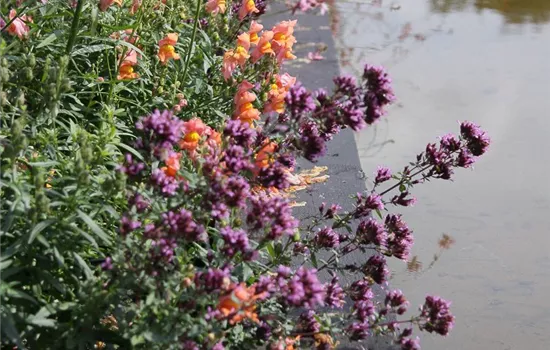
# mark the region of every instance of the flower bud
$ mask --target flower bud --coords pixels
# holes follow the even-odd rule
[[[34,68],[36,64],[36,60],[35,55],[31,53],[31,54],[28,55],[28,66],[32,68]]]

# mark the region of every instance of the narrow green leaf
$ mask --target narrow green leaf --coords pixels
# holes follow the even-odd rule
[[[53,250],[54,256],[60,265],[63,266],[65,265],[64,257],[60,253],[57,248],[58,247],[53,247]]]
[[[9,267],[13,262],[13,260],[5,260],[0,262],[0,271],[4,272],[3,271],[3,270]]]
[[[75,252],[73,252],[73,254],[75,258],[76,261],[81,268],[85,275],[87,279],[91,279],[93,277],[93,273],[92,271],[85,261],[80,255]]]
[[[77,214],[87,225],[95,235],[96,235],[107,244],[110,245],[111,243],[110,237],[102,230],[96,222],[85,213],[77,209]]]
[[[318,263],[317,258],[315,253],[312,253],[311,255],[311,259],[312,265],[316,268],[318,268]]]
[[[15,327],[15,323],[11,315],[6,313],[2,312],[1,317],[2,333],[6,335],[12,342],[16,344],[18,348],[24,349],[19,333]]]
[[[53,33],[47,37],[38,45],[37,44],[37,48],[41,48],[50,44],[54,41],[56,40],[57,36],[55,33]]]
[[[38,234],[42,231],[47,227],[54,223],[57,220],[53,219],[48,219],[39,223],[32,229],[28,240],[28,244],[32,243]]]
[[[104,49],[111,49],[114,47],[111,45],[103,44],[99,44],[97,45],[85,46],[79,49],[72,52],[71,56],[86,55],[90,53],[106,50]]]

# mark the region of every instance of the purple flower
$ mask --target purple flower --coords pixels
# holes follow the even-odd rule
[[[331,219],[335,217],[342,208],[340,205],[336,204],[332,204],[330,208],[325,212],[324,217],[328,219]],[[322,211],[321,212],[322,214]]]
[[[340,76],[334,77],[333,81],[336,86],[335,93],[340,93],[347,96],[352,97],[356,96],[359,90],[355,76],[346,75]]]
[[[377,67],[369,65],[366,65],[364,69],[363,80],[366,91],[363,100],[366,107],[366,113],[365,111],[366,118],[365,120],[369,125],[375,122],[382,116],[385,114],[385,107],[393,102],[395,98],[391,84],[391,80],[388,75],[382,67]]]
[[[159,238],[151,242],[151,247],[149,252],[151,261],[153,264],[170,263],[172,260],[174,255],[174,251],[177,246],[175,240],[171,239]]]
[[[372,255],[367,261],[364,265],[362,271],[365,275],[370,277],[375,283],[381,284],[386,281],[390,274],[389,270],[386,263],[386,259],[381,255]]]
[[[366,124],[364,120],[364,114],[360,101],[355,99],[344,102],[340,107],[340,112],[342,116],[342,123],[350,128],[355,131],[359,131],[366,127]]]
[[[270,293],[271,294],[276,291],[274,281],[274,279],[270,276],[263,275],[261,276],[260,276],[258,281],[256,284],[256,293],[259,294],[266,292]]]
[[[371,243],[377,246],[385,246],[387,239],[387,233],[384,228],[384,226],[373,219],[369,217],[369,219],[362,221],[359,225],[356,232],[356,236],[360,239],[362,243],[369,244]]]
[[[131,207],[135,207],[137,212],[140,213],[144,212],[149,206],[150,204],[141,194],[137,193],[136,193],[128,199],[128,205]]]
[[[199,348],[196,342],[189,340],[187,340],[182,343],[182,349],[185,350],[199,350]]]
[[[387,245],[388,251],[394,256],[405,261],[408,257],[414,240],[412,232],[401,218],[401,215],[390,214],[386,216],[385,223],[386,229],[389,233]]]
[[[374,294],[372,291],[368,282],[364,280],[359,280],[352,283],[349,290],[349,294],[350,298],[354,301],[365,300],[371,300],[374,298]]]
[[[486,152],[490,144],[490,139],[484,131],[480,129],[480,127],[475,124],[471,122],[466,121],[461,123],[460,128],[461,132],[461,136],[467,141],[468,148],[474,156],[480,156]]]
[[[215,344],[212,348],[212,350],[225,350],[225,347],[224,347],[222,342],[219,342]]]
[[[193,220],[191,212],[185,209],[181,209],[179,212],[169,211],[162,214],[162,223],[170,235],[184,238],[189,241],[204,241],[207,239],[203,225],[199,225]]]
[[[182,135],[183,121],[173,115],[173,113],[169,110],[165,110],[162,112],[155,110],[151,115],[141,118],[136,124],[136,128],[144,133],[144,138],[140,139],[136,144],[137,147],[153,152],[155,156],[163,160],[168,156],[168,152],[171,151],[181,138]]]
[[[225,151],[222,160],[225,164],[227,169],[232,173],[237,174],[242,171],[250,170],[252,168],[252,164],[250,163],[251,155],[251,151],[246,151],[243,147],[236,145],[230,145]]]
[[[405,313],[409,305],[409,304],[401,290],[394,290],[387,293],[385,300],[385,304],[387,308],[396,309],[397,314],[401,315]]]
[[[450,307],[451,303],[437,296],[427,296],[424,304],[421,308],[421,317],[427,319],[421,328],[431,333],[434,332],[444,336],[448,334],[453,327],[455,318],[450,311]]]
[[[285,235],[293,235],[295,230],[298,226],[299,222],[292,216],[292,210],[287,200],[280,197],[270,197],[266,195],[259,195],[251,197],[250,202],[249,210],[247,214],[247,222],[251,227],[254,230],[269,228],[267,238],[271,239],[275,239]]]
[[[324,286],[319,282],[316,269],[306,269],[303,267],[297,270],[295,274],[281,291],[283,296],[288,304],[297,307],[302,307],[310,309],[315,307],[315,306],[324,304]]]
[[[119,230],[121,234],[125,236],[129,233],[134,231],[140,227],[141,227],[141,222],[132,220],[131,218],[126,215],[123,215],[121,219],[120,226]]]
[[[256,336],[260,339],[264,341],[266,341],[271,337],[272,331],[270,326],[266,322],[262,321],[258,327],[256,331]]]
[[[277,161],[285,167],[288,168],[294,168],[296,165],[296,161],[295,157],[291,154],[289,153],[285,153],[287,154],[283,154],[278,157]]]
[[[442,136],[440,140],[440,147],[450,153],[459,150],[461,146],[459,139],[454,135],[452,134],[447,134]]]
[[[419,350],[421,349],[420,344],[420,340],[417,336],[415,339],[408,338],[404,338],[400,340],[401,349],[404,350]]]
[[[429,143],[426,147],[425,153],[428,163],[434,166],[437,166],[443,163],[448,155],[448,154],[437,148],[436,144],[434,143]]]
[[[461,149],[456,159],[456,165],[459,167],[468,168],[476,162],[477,157],[474,157],[471,152],[467,149]]]
[[[321,327],[320,323],[315,318],[316,314],[314,310],[309,310],[301,314],[298,320],[298,326],[301,332],[308,333],[318,333]]]
[[[289,187],[290,185],[286,167],[277,161],[276,161],[266,167],[261,169],[258,175],[258,180],[262,186],[268,188],[273,187],[279,190],[283,190]]]
[[[314,123],[310,122],[302,125],[301,132],[301,136],[299,144],[299,149],[302,151],[304,158],[312,162],[314,162],[320,157],[324,156],[326,153],[326,147],[325,140],[320,134],[317,126]]]
[[[405,192],[402,192],[398,195],[396,195],[392,198],[391,203],[395,205],[406,206],[413,206],[416,202],[417,201],[415,197],[411,197],[407,198],[409,194],[409,192],[407,191],[403,191]]]
[[[369,317],[373,315],[374,315],[375,311],[374,303],[370,299],[366,299],[364,300],[359,300],[355,301],[354,306],[355,312],[357,317],[359,321],[363,322],[367,322]]]
[[[361,193],[357,193],[357,202],[355,212],[355,217],[358,218],[364,217],[369,215],[372,210],[384,210],[384,205],[381,196],[375,193],[371,193],[370,195],[365,198]]]
[[[151,173],[150,180],[152,184],[156,189],[160,191],[163,196],[167,197],[174,196],[181,184],[179,180],[174,177],[166,175],[164,171],[158,168]]]
[[[223,251],[229,258],[233,257],[237,252],[246,253],[249,249],[249,244],[248,237],[245,231],[240,229],[234,230],[230,227],[225,227],[220,230],[220,233],[225,243]]]
[[[344,297],[344,291],[338,283],[338,276],[333,276],[332,280],[326,287],[325,304],[333,308],[342,308],[345,302]]]
[[[136,176],[140,174],[145,168],[145,164],[140,162],[134,162],[132,155],[128,152],[125,156],[125,161],[124,165],[121,165],[117,167],[117,171],[118,170],[130,176]]]
[[[368,322],[354,322],[347,328],[347,332],[351,340],[359,340],[366,339],[369,335],[369,326]]]
[[[329,248],[333,248],[337,247],[340,243],[340,239],[338,233],[328,227],[324,227],[324,228],[319,230],[316,234],[314,240],[315,244],[320,247]]]
[[[106,257],[103,263],[100,265],[103,270],[111,270],[113,269],[112,258],[110,257]]]
[[[375,183],[378,184],[386,181],[391,179],[392,174],[390,169],[386,167],[383,167],[379,166],[375,174]]]
[[[218,291],[223,288],[229,286],[230,280],[230,269],[227,267],[223,269],[214,268],[210,268],[205,272],[198,272],[195,276],[195,285],[199,288],[206,290],[207,292],[211,292]]]
[[[257,136],[257,131],[253,128],[249,127],[247,123],[244,123],[239,120],[228,120],[224,130],[224,135],[228,137],[230,143],[236,145],[244,147],[249,147],[253,143]]]
[[[305,113],[313,111],[316,107],[315,102],[310,92],[305,88],[298,82],[289,89],[285,97],[285,100],[287,111],[289,111],[293,120],[298,121],[302,116]]]

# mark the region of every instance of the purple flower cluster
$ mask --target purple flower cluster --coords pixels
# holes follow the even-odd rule
[[[182,182],[176,178],[168,175],[161,169],[157,168],[152,171],[150,179],[151,184],[165,197],[170,197],[175,195],[178,189],[182,186]]]
[[[409,338],[402,338],[400,341],[400,345],[402,350],[419,350],[421,349],[420,344],[420,339],[417,337],[413,338],[415,339]]]
[[[407,197],[409,196],[409,192],[407,191],[403,191],[405,192],[401,192],[399,195],[395,195],[391,200],[391,203],[395,205],[403,206],[407,207],[409,206],[413,206],[416,202],[417,201],[415,197]]]
[[[299,222],[292,215],[292,211],[288,201],[285,199],[277,196],[271,197],[263,194],[250,197],[250,205],[247,214],[247,222],[251,227],[252,230],[264,229],[269,227],[269,231],[267,237],[269,239],[275,239],[285,235],[293,235],[295,230],[298,226]]]
[[[159,238],[152,241],[151,246],[149,253],[152,264],[158,266],[162,268],[164,264],[171,262],[174,256],[174,251],[177,246],[175,239],[171,238]],[[159,272],[154,272],[155,274]]]
[[[359,280],[352,283],[349,290],[349,294],[350,298],[354,301],[354,308],[357,319],[362,323],[368,323],[368,318],[373,315],[375,310],[374,305],[373,298],[374,300],[374,294],[368,282],[364,280]]]
[[[448,334],[453,327],[455,318],[450,311],[450,305],[451,303],[437,296],[427,296],[424,305],[420,307],[421,312],[420,316],[425,318],[426,320],[421,328],[431,333],[434,332],[444,336]]]
[[[476,156],[480,156],[484,154],[487,150],[490,144],[490,139],[486,133],[482,130],[475,124],[471,122],[466,121],[461,123],[460,128],[461,135],[467,143],[467,146],[472,155]]]
[[[345,303],[344,299],[345,295],[343,290],[338,282],[338,277],[334,275],[330,283],[326,284],[325,299],[325,304],[333,308],[342,308]]]
[[[386,259],[381,255],[376,254],[370,257],[367,261],[362,268],[362,272],[367,276],[371,278],[374,282],[378,284],[382,284],[389,278],[390,272],[387,266]]]
[[[287,171],[287,167],[278,161],[276,161],[261,169],[258,175],[258,180],[263,187],[268,188],[273,187],[279,190],[284,190],[290,186],[289,179]]]
[[[246,205],[246,200],[249,196],[250,186],[247,180],[241,176],[236,175],[225,178],[219,171],[216,175],[211,177],[211,180],[208,194],[206,196],[206,201],[210,206],[211,214],[214,219],[226,219],[229,215],[229,208],[244,208]]]
[[[228,138],[229,142],[235,145],[238,145],[245,148],[250,147],[257,137],[257,133],[255,129],[248,126],[248,124],[244,123],[239,120],[228,120],[223,132],[224,136]]]
[[[120,226],[119,231],[122,235],[126,236],[127,234],[132,232],[141,227],[141,222],[132,219],[126,215],[123,215],[120,221]]]
[[[248,237],[245,231],[240,229],[233,230],[231,227],[225,227],[220,230],[220,233],[223,239],[225,244],[223,248],[223,252],[231,259],[235,254],[239,252],[245,254],[250,249],[249,244]]]
[[[165,110],[162,112],[155,110],[151,115],[141,118],[136,124],[136,129],[141,131],[145,135],[136,141],[136,147],[143,150],[152,151],[155,156],[162,160],[166,159],[168,157],[169,153],[181,138],[182,135],[183,121],[173,115],[173,113],[169,110]]]
[[[144,213],[142,212],[146,211],[150,204],[141,194],[137,193],[134,194],[128,198],[128,205],[131,207],[135,207],[137,212],[140,213]]]
[[[140,174],[145,168],[145,164],[141,162],[135,162],[133,159],[132,154],[128,153],[125,156],[125,161],[123,165],[120,166],[116,169],[130,176],[136,176]]]
[[[349,97],[355,97],[360,93],[360,89],[357,84],[357,80],[356,80],[355,76],[345,75],[340,76],[336,76],[333,80],[335,87],[335,94],[342,94]]]
[[[183,238],[189,241],[205,241],[207,237],[203,226],[198,224],[193,220],[191,212],[190,212],[185,209],[182,209],[176,212],[169,211],[162,214],[162,224],[170,235]]]
[[[401,290],[393,290],[388,292],[385,299],[385,304],[388,311],[391,310],[395,311],[398,315],[402,315],[407,311],[409,304]]]
[[[300,138],[299,143],[299,149],[302,150],[303,155],[308,161],[315,162],[319,158],[326,154],[326,147],[325,140],[322,136],[316,124],[312,122],[308,122],[303,124],[301,128]]]
[[[346,330],[350,339],[353,341],[362,340],[368,338],[369,334],[369,323],[367,322],[353,322]]]
[[[376,193],[372,193],[365,198],[361,193],[357,193],[357,199],[356,208],[354,214],[355,218],[359,218],[367,216],[374,210],[384,210],[384,204],[382,200],[381,196]]]
[[[406,260],[410,254],[410,250],[414,242],[414,238],[412,232],[401,218],[401,215],[390,214],[386,216],[385,223],[386,229],[389,234],[388,236],[387,245],[388,252],[399,259]]]
[[[340,238],[337,232],[330,228],[324,227],[317,232],[314,238],[314,242],[317,246],[325,248],[334,248],[339,246],[340,242]]]
[[[301,332],[308,333],[318,333],[321,327],[320,323],[315,318],[316,314],[314,310],[309,310],[301,314],[298,320],[298,328],[299,328]]]
[[[223,155],[221,160],[225,163],[227,170],[235,174],[237,174],[242,171],[252,170],[252,165],[250,161],[251,157],[251,153],[250,150],[245,151],[244,147],[237,145],[230,145],[225,151]]]
[[[199,272],[195,274],[195,284],[198,288],[203,289],[208,292],[219,291],[228,287],[230,283],[230,268],[226,267],[222,269],[214,268],[210,268],[204,272]]]
[[[311,309],[319,305],[324,305],[325,289],[322,283],[318,279],[316,269],[307,269],[302,267],[297,270],[294,276],[281,288],[281,292],[284,299],[289,305]]]
[[[377,246],[385,246],[387,239],[387,233],[384,228],[384,226],[372,218],[363,221],[359,224],[356,232],[356,236],[362,243],[367,244],[373,244]]]
[[[391,171],[389,168],[379,166],[376,172],[375,173],[375,184],[378,184],[386,181],[391,179],[392,176]]]
[[[316,107],[315,102],[310,92],[304,87],[299,83],[297,83],[291,87],[285,97],[286,108],[290,115],[291,120],[296,121],[300,119],[303,114],[313,111]]]
[[[378,67],[367,65],[364,68],[363,78],[365,90],[364,103],[366,110],[365,114],[366,116],[365,122],[369,125],[377,121],[381,116],[385,115],[385,107],[393,102],[395,98],[391,84],[391,80],[383,67]]]

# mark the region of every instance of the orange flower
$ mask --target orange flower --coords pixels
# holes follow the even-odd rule
[[[264,31],[261,36],[254,51],[252,52],[251,57],[252,63],[257,62],[263,55],[268,54],[273,54],[275,53],[272,48],[271,43],[274,33],[271,31]]]
[[[242,0],[241,7],[239,10],[239,20],[241,21],[249,14],[253,13],[257,13],[260,11],[256,8],[254,0]]]
[[[107,10],[111,5],[115,3],[120,7],[122,6],[122,1],[124,0],[100,0],[99,5],[100,10],[103,12]]]
[[[219,13],[225,13],[226,9],[226,0],[209,0],[206,4],[206,11],[211,14],[215,16]]]
[[[117,78],[118,80],[131,79],[135,79],[140,76],[134,72],[134,66],[137,65],[137,52],[133,50],[129,50],[125,55],[124,59],[119,58],[123,61],[120,64],[119,70]]]
[[[292,48],[296,40],[293,34],[294,28],[297,22],[296,19],[292,21],[283,21],[278,24],[274,27],[272,31],[274,32],[272,44],[274,50],[279,64],[285,60],[294,59],[297,57],[292,54]]]
[[[183,131],[184,135],[179,144],[180,148],[191,152],[195,151],[204,135],[210,135],[211,129],[199,118],[195,118],[183,123]]]
[[[275,112],[280,113],[284,112],[284,101],[289,88],[295,84],[296,78],[291,76],[287,73],[281,75],[275,74],[276,83],[271,86],[271,89],[268,93],[268,100],[264,107],[263,113]]]
[[[17,17],[17,13],[15,9],[11,9],[8,17],[10,21],[13,20],[7,29],[8,33],[12,35],[18,36],[19,40],[25,38],[28,34],[30,30],[26,22],[32,23],[32,17],[24,15]]]
[[[233,285],[230,293],[220,298],[218,306],[218,309],[221,313],[223,318],[229,318],[229,322],[233,325],[242,321],[245,319],[249,319],[259,324],[259,320],[255,311],[256,307],[255,303],[259,300],[263,299],[268,295],[267,292],[256,294],[255,285],[253,285],[247,288],[244,283],[237,285]]]
[[[161,168],[167,176],[174,177],[175,177],[180,168],[180,160],[183,154],[179,153],[172,153],[165,161],[166,166]]]
[[[258,43],[260,39],[258,35],[258,34],[263,28],[263,26],[255,21],[252,21],[250,25],[250,29],[248,33],[249,34],[250,42],[255,45],[258,44]]]
[[[211,129],[209,137],[208,135],[207,143],[212,147],[217,147],[222,144],[220,143],[222,142],[221,135],[220,133],[212,129]]]
[[[175,46],[178,40],[178,33],[169,33],[166,37],[159,41],[159,48],[158,57],[162,64],[166,64],[169,59],[179,60],[180,56],[175,51]]]
[[[129,11],[130,13],[130,14],[134,15],[141,6],[142,2],[141,0],[133,0]]]
[[[248,91],[254,86],[249,82],[245,80],[239,85],[237,93],[234,99],[235,104],[235,108],[234,119],[238,119],[242,122],[252,125],[254,120],[259,120],[260,112],[253,106],[252,102],[256,100],[256,95],[252,92]]]
[[[228,51],[224,53],[222,71],[224,78],[226,81],[232,76],[233,72],[237,66],[238,62],[235,57],[235,54],[233,50],[228,50]]]
[[[283,89],[287,92],[291,87],[295,85],[296,81],[296,77],[293,77],[287,73],[282,74],[284,75],[275,74],[276,82],[276,83],[279,88],[279,89]]]
[[[278,148],[278,143],[272,142],[268,139],[264,140],[262,148],[259,150],[255,156],[255,171],[258,172],[262,169],[268,167],[274,161],[273,157],[276,152]]]

